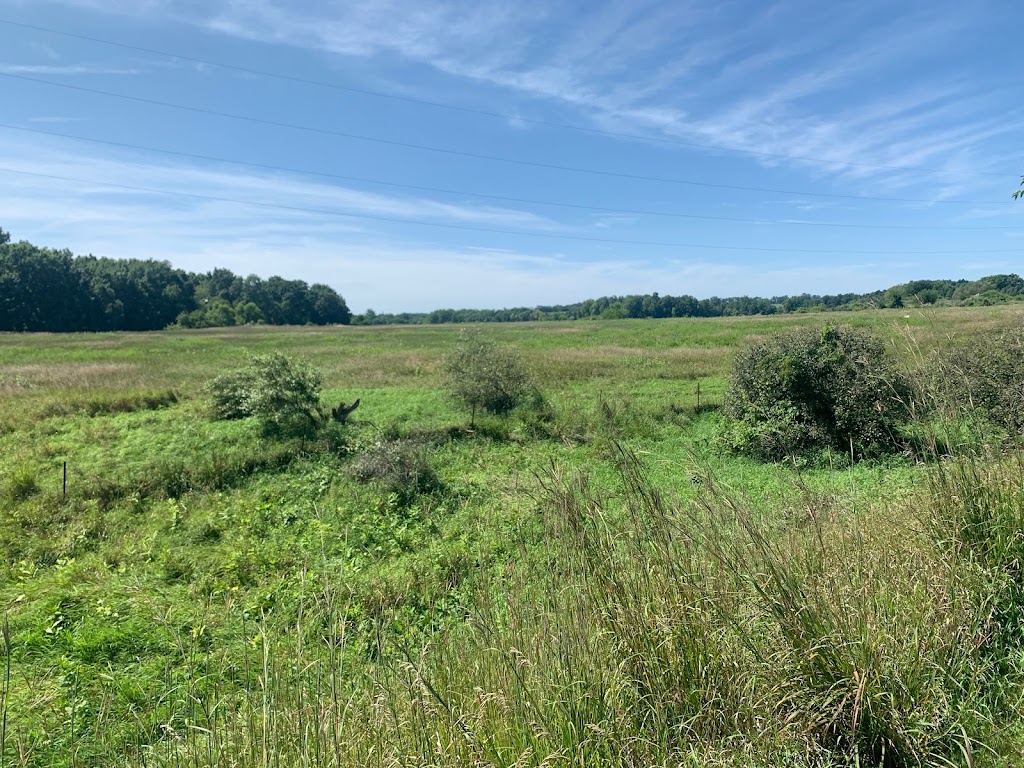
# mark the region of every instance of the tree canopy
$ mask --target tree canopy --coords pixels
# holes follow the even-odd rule
[[[198,274],[175,268],[167,261],[99,258],[92,256],[75,256],[69,251],[37,247],[27,242],[10,243],[10,235],[0,228],[0,331],[43,331],[58,332],[127,330],[134,331],[157,330],[172,326],[195,328],[239,325],[256,323],[302,325],[349,324],[352,316],[343,298],[332,287],[276,277],[264,280],[254,274],[243,278],[221,268]]]

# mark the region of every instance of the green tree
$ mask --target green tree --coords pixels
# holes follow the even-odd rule
[[[0,227],[0,245],[3,245],[9,243],[11,239],[11,235]]]
[[[475,417],[478,409],[488,413],[499,414],[508,413],[523,401],[534,389],[533,381],[518,352],[514,348],[500,346],[476,330],[463,330],[455,348],[445,357],[444,366],[449,394],[471,409],[471,424],[475,424]]]
[[[258,305],[250,301],[243,303],[239,303],[235,308],[235,321],[237,325],[260,324],[264,322],[264,316]]]
[[[1013,199],[1019,199],[1024,197],[1024,177],[1022,177],[1021,184],[1022,189],[1019,189],[1013,193]]]
[[[312,313],[310,318],[313,323],[322,325],[335,324],[349,324],[351,320],[351,313],[343,298],[332,288],[323,284],[312,284],[308,290],[308,298]]]
[[[38,248],[26,242],[0,245],[0,331],[36,331],[59,332],[79,329],[77,325],[87,302],[87,288],[75,270],[71,252]]]

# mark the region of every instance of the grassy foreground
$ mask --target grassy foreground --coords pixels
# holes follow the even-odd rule
[[[520,349],[549,401],[550,408],[470,422],[440,391],[441,359],[459,334],[456,327],[269,328],[92,335],[0,335],[0,693],[0,753],[5,766],[541,766],[1018,765],[1024,750],[1021,695],[1024,691],[1024,465],[1017,451],[972,439],[939,463],[903,456],[851,465],[845,456],[824,454],[786,465],[766,465],[732,455],[722,446],[720,404],[735,351],[758,336],[825,319],[804,315],[760,318],[590,322],[487,326],[486,334]],[[274,350],[300,357],[325,372],[329,400],[362,400],[349,425],[320,440],[270,439],[254,423],[210,421],[202,386],[252,353]],[[836,319],[877,330],[909,368],[936,346],[965,344],[984,331],[1022,324],[1024,307],[863,312]]]

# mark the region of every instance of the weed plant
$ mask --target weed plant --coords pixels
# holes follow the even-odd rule
[[[352,468],[353,475],[362,482],[372,482],[381,486],[386,492],[395,494],[406,504],[421,493],[428,493],[439,489],[442,485],[430,464],[426,446],[412,440],[384,440],[378,442],[355,459]]]

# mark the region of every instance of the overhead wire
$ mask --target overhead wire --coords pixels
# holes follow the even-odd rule
[[[767,219],[721,216],[645,209],[617,208],[493,194],[446,188],[393,182],[372,178],[268,164],[136,144],[0,123],[0,129],[24,132],[102,145],[204,161],[222,163],[263,170],[336,180],[371,184],[415,191],[459,195],[512,203],[558,207],[614,215],[633,215],[773,225],[825,227],[830,228],[944,231],[948,230],[987,231],[1014,230],[1024,229],[1024,224],[983,226],[957,225],[936,226],[922,225],[872,224],[784,219]]]
[[[819,198],[924,204],[1004,205],[1009,201],[906,198],[803,191],[699,181],[679,178],[645,175],[520,159],[401,141],[313,126],[279,121],[172,102],[67,83],[61,83],[14,73],[0,72],[0,77],[41,84],[53,87],[168,108],[274,127],[447,155],[552,170],[642,181],[740,191]]]
[[[9,19],[0,18],[0,23],[60,36],[183,61],[240,73],[379,98],[499,119],[580,132],[601,136],[705,150],[735,153],[780,160],[894,171],[907,171],[964,176],[980,176],[1006,178],[1004,173],[956,170],[930,167],[871,163],[772,152],[689,141],[670,137],[646,135],[598,128],[572,123],[542,119],[426,99],[418,97],[375,90],[255,68],[97,37]]]
[[[607,238],[462,225],[325,209],[237,199],[228,197],[185,192],[28,171],[0,166],[0,172],[147,193],[305,213],[474,232],[610,244],[712,250],[843,255],[966,255],[1019,253],[1019,249],[923,250],[890,250],[886,249],[860,250],[817,248],[778,248],[758,246],[725,246],[721,245]]]

